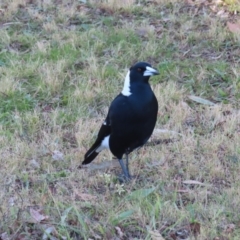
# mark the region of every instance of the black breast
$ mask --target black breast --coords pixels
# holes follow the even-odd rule
[[[152,90],[148,84],[140,85],[140,84],[133,89],[131,89],[133,93],[129,96],[118,95],[112,103],[109,110],[109,118],[111,126],[112,131],[110,137],[110,150],[117,158],[121,158],[124,153],[133,151],[134,149],[139,147],[145,144],[150,137],[156,124],[158,108],[158,103],[156,98]]]

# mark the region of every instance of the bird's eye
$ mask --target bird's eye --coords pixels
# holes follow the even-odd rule
[[[140,68],[138,68],[137,71],[141,72],[143,70]]]

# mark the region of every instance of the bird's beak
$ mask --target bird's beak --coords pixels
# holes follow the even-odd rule
[[[148,76],[159,75],[159,72],[155,69],[151,67],[147,66],[145,71],[144,72],[143,76]]]

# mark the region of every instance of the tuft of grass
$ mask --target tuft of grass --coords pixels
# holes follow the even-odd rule
[[[229,11],[236,13],[240,11],[240,5],[239,7],[240,1],[238,0],[224,0],[223,2],[227,7]]]

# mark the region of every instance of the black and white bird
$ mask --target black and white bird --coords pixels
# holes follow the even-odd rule
[[[158,110],[158,102],[150,86],[149,81],[150,76],[157,75],[160,73],[147,62],[139,62],[130,68],[126,76],[122,92],[112,101],[107,116],[100,129],[96,141],[86,153],[82,165],[88,164],[93,161],[98,154],[104,149],[109,149],[115,157],[117,157],[122,169],[124,179],[128,181],[131,177],[129,173],[128,160],[128,154],[132,152],[133,150],[142,146],[148,141],[154,129],[156,123]],[[124,154],[126,155],[126,166],[122,159]]]

